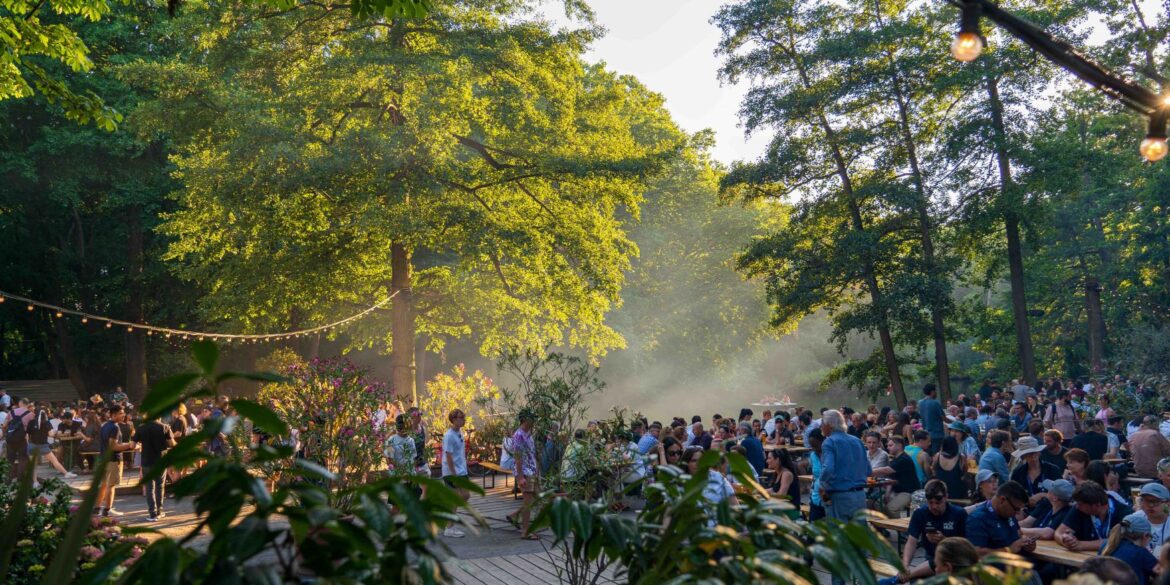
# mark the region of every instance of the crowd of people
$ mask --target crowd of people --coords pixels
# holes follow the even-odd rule
[[[225,395],[207,403],[181,404],[170,414],[154,421],[145,421],[119,388],[106,397],[98,395],[76,402],[36,402],[10,395],[0,387],[0,446],[4,450],[12,478],[20,478],[31,470],[34,485],[39,485],[37,462],[47,462],[61,477],[68,479],[95,472],[99,461],[108,455],[109,460],[102,474],[94,513],[103,516],[123,516],[114,506],[116,490],[122,483],[125,468],[139,469],[143,477],[149,477],[166,450],[174,446],[179,439],[200,429],[206,420],[233,415],[229,400]],[[156,478],[149,479],[142,487],[147,503],[147,522],[154,522],[165,517],[165,485],[180,478],[185,470],[167,468]],[[210,454],[224,455],[227,448],[226,438],[220,433],[204,444]]]

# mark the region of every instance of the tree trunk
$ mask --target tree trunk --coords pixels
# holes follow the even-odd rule
[[[936,263],[932,233],[933,225],[930,215],[929,196],[926,190],[924,175],[919,162],[916,144],[911,130],[909,108],[902,86],[900,77],[895,69],[892,73],[894,80],[893,87],[899,114],[899,120],[903,142],[906,149],[916,193],[915,210],[917,216],[925,277],[933,279],[945,279],[946,275],[936,274]],[[944,313],[945,301],[932,292],[930,300],[931,328],[935,351],[936,375],[941,398],[945,401],[951,398],[949,363],[945,334]],[[877,13],[880,19],[880,7]]]
[[[428,369],[427,350],[426,351],[427,341],[425,336],[416,340],[415,357],[415,380],[416,388],[425,390],[427,381],[430,377],[430,373]]]
[[[414,359],[415,353],[415,318],[411,290],[412,278],[411,251],[402,243],[394,242],[391,251],[391,292],[396,295],[391,302],[392,320],[391,382],[393,391],[399,398],[411,397],[413,405],[418,405],[418,399],[415,383]]]
[[[1001,205],[1006,233],[1012,305],[1020,363],[1025,383],[1031,385],[1038,381],[1028,319],[1018,211],[1020,204],[1018,191],[1014,183],[1007,147],[1006,127],[1003,118],[1003,105],[998,92],[998,79],[989,73],[986,80],[995,144],[995,151],[1001,187]]]
[[[1085,286],[1085,299],[1088,321],[1088,342],[1090,371],[1094,374],[1100,373],[1102,366],[1104,336],[1100,294],[1101,287],[1096,277],[1086,277]]]
[[[66,373],[72,385],[78,393],[79,398],[88,398],[89,395],[83,374],[76,353],[72,344],[71,336],[68,330],[67,321],[63,318],[59,319],[53,318],[53,330],[57,340],[57,344],[60,360],[64,365]]]
[[[127,275],[126,286],[129,295],[126,310],[126,317],[128,321],[141,323],[145,321],[144,292],[144,234],[142,226],[142,209],[140,205],[133,205],[128,210]],[[137,329],[125,332],[126,367],[126,394],[132,404],[140,404],[145,396],[147,389],[146,354],[146,336],[144,330]]]

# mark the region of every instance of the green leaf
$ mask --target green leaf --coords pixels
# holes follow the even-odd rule
[[[251,420],[258,426],[274,436],[287,436],[289,432],[289,426],[267,407],[246,399],[234,399],[230,404],[243,416]]]
[[[215,369],[218,361],[219,351],[217,344],[211,341],[202,340],[194,342],[191,346],[191,350],[192,356],[201,369],[204,375],[210,378],[214,376]]]
[[[7,582],[7,576],[17,540],[18,541],[27,511],[29,499],[32,491],[33,477],[35,466],[31,463],[26,465],[25,472],[21,475],[14,500],[2,526],[3,532],[0,536],[0,583]],[[91,490],[95,490],[95,486],[91,486]]]
[[[101,480],[114,452],[108,451],[97,459],[90,488],[84,495],[77,509],[73,514],[65,534],[41,580],[41,585],[55,585],[72,582],[78,555],[90,528],[91,514],[97,499]]]
[[[156,541],[150,545],[142,555],[123,576],[119,583],[150,583],[154,585],[178,585],[180,581],[181,557],[179,545],[174,539],[164,538]]]
[[[139,408],[148,419],[156,419],[170,413],[183,399],[183,393],[185,389],[200,378],[200,374],[194,373],[181,373],[163,379],[152,384],[150,393],[145,397]]]

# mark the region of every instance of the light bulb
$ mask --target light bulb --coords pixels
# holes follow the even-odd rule
[[[81,322],[83,324],[87,324],[88,322],[88,318],[86,317],[82,317]]]
[[[27,310],[31,312],[32,311],[35,309],[34,305],[30,304],[27,306]]]
[[[56,319],[57,318],[61,318],[63,317],[63,313],[59,311],[58,310],[55,314]]]
[[[134,328],[131,326],[127,326],[127,332],[133,332]]]
[[[1151,136],[1147,136],[1141,143],[1139,150],[1141,154],[1147,161],[1154,162],[1159,161],[1167,155],[1170,150],[1168,146],[1166,137]]]
[[[956,35],[951,47],[951,51],[954,58],[962,62],[970,62],[977,58],[981,53],[984,47],[983,40],[977,32],[961,32]]]
[[[6,299],[5,298],[3,295],[0,295],[0,303],[4,303]]]
[[[112,322],[107,322],[105,326],[108,329],[112,328],[113,325]]]

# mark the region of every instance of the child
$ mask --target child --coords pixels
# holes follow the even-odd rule
[[[1136,513],[1127,516],[1118,525],[1114,526],[1100,552],[1101,556],[1111,556],[1122,561],[1131,567],[1138,576],[1139,585],[1146,585],[1155,579],[1155,568],[1159,561],[1146,549],[1151,536],[1151,526],[1144,514]]]

